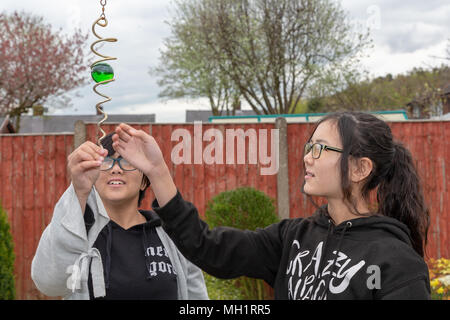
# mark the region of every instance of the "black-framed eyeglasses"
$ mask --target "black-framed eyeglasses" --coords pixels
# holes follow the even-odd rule
[[[343,150],[338,148],[328,146],[323,144],[307,142],[305,145],[304,150],[304,154],[305,156],[310,152],[312,151],[312,157],[315,159],[319,159],[323,150],[329,150],[341,153],[343,152]]]
[[[124,171],[132,171],[137,170],[130,163],[121,157],[119,156],[118,158],[108,157],[105,158],[100,167],[101,172],[102,171],[107,171],[114,167],[115,163],[117,162],[120,168]]]

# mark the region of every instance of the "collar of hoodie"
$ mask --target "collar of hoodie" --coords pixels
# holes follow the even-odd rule
[[[350,229],[353,225],[351,221],[347,221],[342,223],[338,226],[341,229],[339,239],[335,250],[331,252],[336,252],[334,255],[333,260],[330,271],[330,276],[325,281],[325,290],[326,290],[325,294],[328,294],[329,286],[330,281],[334,278],[333,273],[336,266],[337,256],[340,251],[343,239],[348,229]],[[328,219],[328,225],[327,232],[325,240],[322,251],[322,254],[319,261],[319,267],[318,269],[321,273],[323,262],[326,258],[325,255],[326,255],[330,237],[333,235],[337,228],[338,227],[334,227],[334,222],[330,219]],[[316,277],[314,281],[313,287],[317,287],[317,282],[321,280],[320,277]]]

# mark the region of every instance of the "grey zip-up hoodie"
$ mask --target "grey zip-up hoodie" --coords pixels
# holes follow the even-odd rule
[[[95,221],[87,233],[80,204],[72,184],[71,184],[56,204],[51,222],[43,232],[35,255],[32,262],[31,271],[31,277],[38,289],[47,296],[60,296],[65,299],[84,300],[90,299],[88,287],[89,265],[91,274],[94,297],[102,297],[106,295],[103,266],[100,252],[93,246],[100,232],[110,221],[98,192],[93,188],[88,198],[87,203],[92,211]],[[177,274],[178,299],[182,300],[191,299],[209,299],[201,270],[190,262],[180,253],[175,245],[159,225],[156,230]]]

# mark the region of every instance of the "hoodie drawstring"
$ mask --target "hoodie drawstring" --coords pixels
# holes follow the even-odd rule
[[[146,224],[143,224],[143,235],[142,239],[144,252],[145,262],[145,267],[148,273],[147,277],[145,278],[148,280],[152,278],[152,277],[149,270],[150,266],[149,256],[147,253],[147,243],[148,245],[146,229]]]
[[[333,273],[336,266],[337,258],[340,251],[343,239],[346,232],[348,228],[352,227],[352,223],[349,221],[347,221],[345,226],[343,230],[339,239],[334,259],[333,260],[332,265],[330,271],[330,277],[327,278],[330,279],[326,282],[325,291],[326,289],[325,294],[328,294],[329,292],[329,285],[333,278],[334,278]]]
[[[318,269],[317,271],[318,273],[315,279],[314,278],[313,288],[315,288],[318,281],[320,281],[319,278],[320,273],[322,269],[322,266],[324,259],[325,261],[324,256],[326,252],[325,252],[329,238],[332,233],[332,224],[331,219],[328,219],[328,224],[327,235],[324,244],[322,248],[322,254],[320,258]]]
[[[343,230],[339,239],[338,244],[335,251],[336,253],[331,265],[330,276],[328,277],[329,281],[325,281],[325,291],[324,296],[329,293],[329,285],[333,278],[333,273],[336,266],[337,258],[338,254],[340,251],[343,239],[346,232],[353,224],[348,220]],[[323,262],[325,259],[326,251],[330,236],[333,234],[332,222],[331,219],[328,219],[328,225],[327,236],[324,243],[322,250],[322,254],[319,262],[318,273],[319,273],[315,279],[313,284],[313,288],[316,288],[317,282],[321,282],[319,276],[322,269]]]
[[[105,288],[108,289],[109,287],[109,281],[111,265],[111,258],[112,238],[112,227],[111,223],[108,223],[107,228],[108,230],[106,242],[106,257],[105,276]]]

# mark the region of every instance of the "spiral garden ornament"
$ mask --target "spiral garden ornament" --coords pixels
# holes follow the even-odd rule
[[[108,1],[104,0],[99,0],[102,7],[102,12],[99,18],[92,24],[92,31],[97,40],[91,44],[91,51],[96,55],[100,57],[101,59],[94,62],[91,66],[91,74],[92,78],[96,83],[93,88],[94,92],[105,99],[96,105],[97,110],[104,115],[104,118],[97,123],[98,128],[102,135],[98,141],[98,145],[101,146],[101,142],[106,135],[105,131],[100,126],[106,121],[108,117],[107,113],[103,109],[103,104],[112,100],[112,98],[98,91],[97,87],[114,81],[114,69],[104,61],[117,60],[117,58],[104,55],[99,53],[95,48],[96,45],[102,42],[117,42],[117,39],[113,38],[101,38],[96,31],[96,26],[105,27],[108,25],[108,21],[105,15],[105,7]]]

